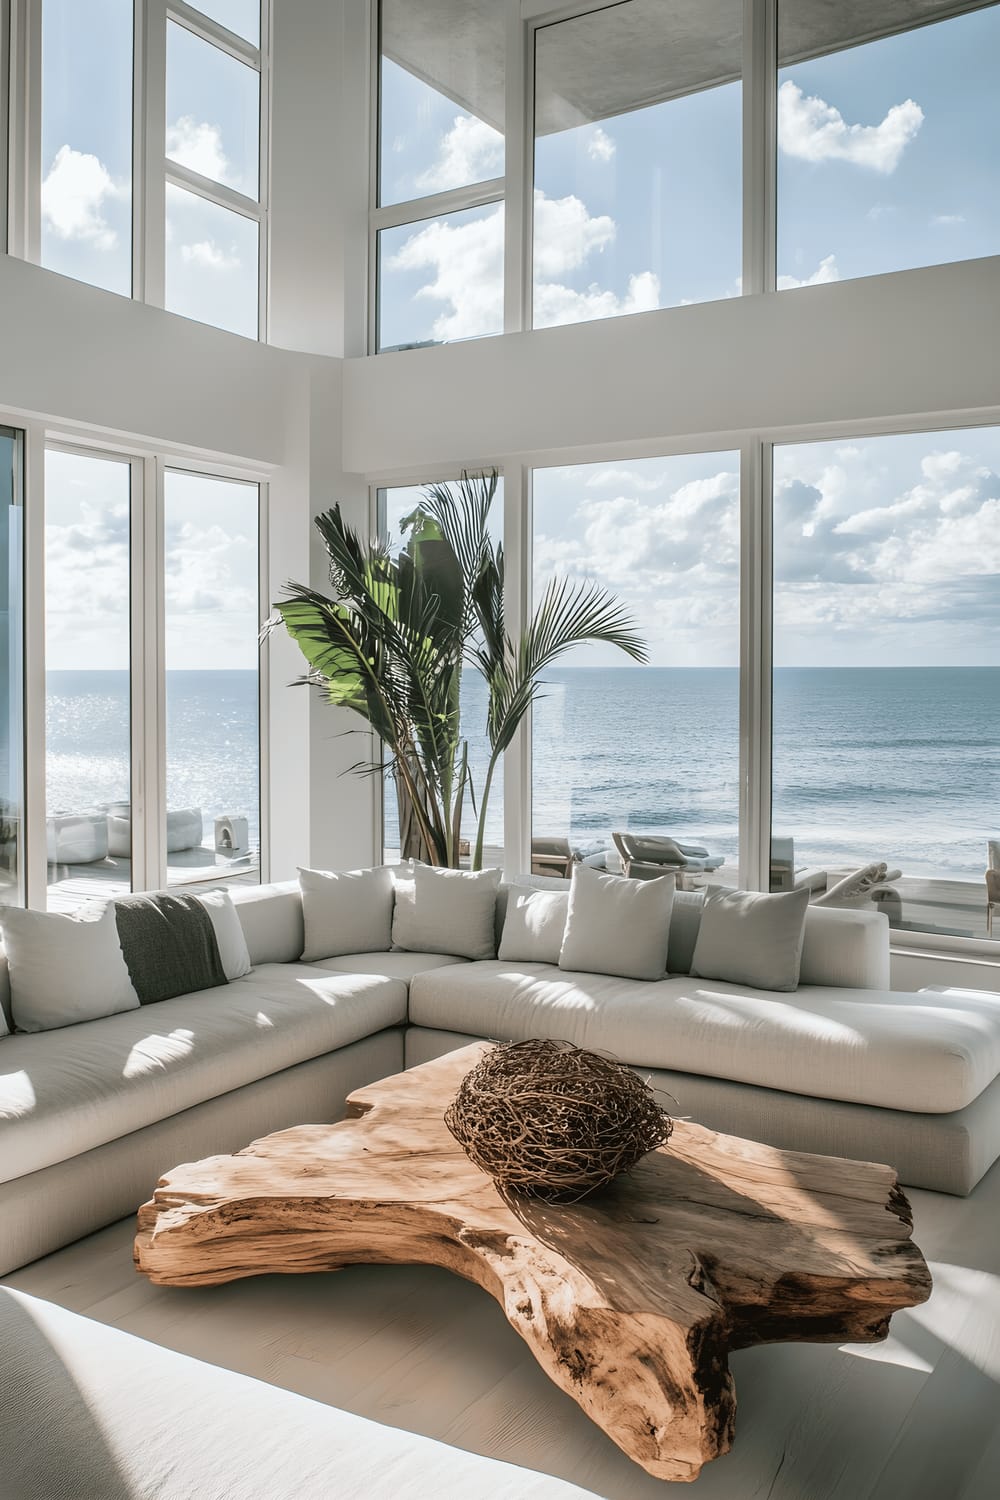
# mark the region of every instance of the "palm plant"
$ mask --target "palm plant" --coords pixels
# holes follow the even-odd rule
[[[331,597],[297,583],[288,584],[276,613],[305,656],[308,668],[301,681],[320,687],[331,703],[358,712],[380,741],[384,758],[357,770],[387,769],[396,777],[400,806],[412,816],[412,836],[402,855],[417,853],[435,865],[458,866],[463,813],[469,801],[478,812],[472,868],[481,869],[487,810],[496,769],[542,686],[541,674],[573,646],[590,642],[608,642],[639,662],[646,660],[646,649],[624,608],[597,583],[554,578],[548,583],[525,631],[515,641],[507,631],[504,614],[504,559],[502,546],[489,537],[488,521],[497,486],[497,472],[463,477],[457,485],[428,486],[417,509],[401,523],[406,543],[395,557],[384,542],[364,540],[344,523],[338,505],[315,520],[330,557]],[[482,787],[472,786],[460,700],[462,672],[467,665],[481,674],[488,688],[487,729],[490,752]]]

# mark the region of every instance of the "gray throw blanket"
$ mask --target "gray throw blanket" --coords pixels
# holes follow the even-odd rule
[[[184,993],[223,985],[228,982],[222,963],[212,921],[205,907],[195,896],[187,894],[141,895],[118,900],[115,907],[118,936],[129,974],[141,1005],[162,1001]]]

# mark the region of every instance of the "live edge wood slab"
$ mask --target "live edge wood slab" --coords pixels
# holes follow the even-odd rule
[[[547,1374],[639,1465],[664,1480],[693,1480],[704,1463],[729,1449],[734,1432],[735,1392],[728,1366],[729,1350],[772,1341],[881,1341],[893,1311],[926,1300],[932,1283],[923,1257],[911,1240],[910,1208],[889,1167],[779,1150],[678,1121],[669,1142],[600,1196],[569,1206],[506,1197],[468,1159],[442,1123],[445,1108],[487,1044],[478,1044],[354,1092],[348,1118],[334,1125],[295,1127],[255,1142],[239,1153],[180,1166],[163,1178],[138,1217],[135,1263],[155,1284],[204,1286],[265,1273],[331,1271],[356,1263],[426,1263],[450,1269],[492,1294]]]

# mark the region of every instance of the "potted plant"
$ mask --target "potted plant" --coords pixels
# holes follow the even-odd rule
[[[489,537],[488,522],[498,483],[495,471],[484,475],[463,475],[459,483],[428,486],[418,507],[403,522],[404,546],[393,556],[384,540],[366,540],[345,524],[338,505],[315,519],[330,558],[331,596],[296,583],[287,584],[270,625],[282,622],[305,656],[308,669],[300,681],[320,687],[330,702],[361,715],[382,745],[382,760],[354,767],[361,771],[383,770],[395,776],[399,800],[402,855],[442,866],[458,866],[463,815],[468,803],[479,808],[471,868],[481,869],[487,810],[495,771],[541,687],[541,674],[572,647],[589,642],[608,642],[639,662],[646,660],[646,649],[624,607],[596,582],[553,577],[546,586],[524,632],[515,640],[507,630],[504,615],[504,561],[502,545]],[[467,737],[461,719],[460,688],[464,669],[480,672],[488,686],[487,731],[490,753],[482,787],[471,786]]]

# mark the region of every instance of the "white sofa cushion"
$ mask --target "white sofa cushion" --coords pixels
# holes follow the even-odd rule
[[[219,955],[227,980],[231,981],[247,974],[251,968],[251,961],[244,933],[228,889],[192,893],[205,909],[211,922],[219,951]]]
[[[83,1152],[207,1100],[406,1020],[406,983],[379,976],[326,972],[307,964],[264,965],[226,986],[178,997],[81,1026],[34,1036],[18,1035],[3,1040],[3,1069],[0,1073],[0,1181],[11,1180]]]
[[[515,886],[508,891],[504,923],[497,956],[502,960],[544,962],[558,964],[566,926],[569,901],[569,892],[520,889]]]
[[[615,975],[649,981],[659,980],[666,974],[670,919],[676,878],[671,874],[645,881],[600,872],[578,862],[573,869],[565,931],[558,961],[563,970]]]
[[[400,950],[393,950],[383,953],[367,953],[339,955],[322,960],[316,967],[326,971],[337,971],[346,973],[371,974],[402,980],[408,984],[414,975],[441,967],[469,964],[467,959],[451,954],[415,953]]]
[[[715,887],[706,896],[690,971],[692,976],[728,981],[770,991],[793,992],[798,986],[809,890],[805,889],[776,894]]]
[[[495,955],[495,910],[501,872],[497,868],[473,872],[415,864],[411,871],[395,875],[395,903],[392,926],[392,942],[394,947],[409,951],[447,953],[470,959],[492,959]]]
[[[301,892],[297,879],[257,886],[236,885],[231,888],[231,895],[246,939],[252,965],[293,962],[300,958],[304,948],[304,924]]]
[[[391,1425],[386,1425],[201,1359],[194,1358],[7,1287],[0,1288],[0,1407],[0,1485],[5,1500],[274,1500],[466,1500],[597,1500],[592,1490]],[[218,1354],[206,1337],[207,1360],[239,1358],[231,1344]],[[322,1373],[312,1376],[313,1387],[323,1389]]]
[[[369,869],[337,872],[299,868],[304,925],[303,961],[310,962],[347,953],[382,952],[389,948],[392,940],[393,878],[389,867],[379,866]]]
[[[1000,1073],[1000,994],[927,995],[803,986],[791,996],[752,990],[732,983],[676,977],[653,983],[562,971],[549,965],[492,962],[466,969],[441,969],[413,977],[408,1014],[412,1024],[502,1040],[553,1037],[612,1054],[626,1063],[715,1076],[789,1092],[921,1113],[945,1113],[964,1108]]]
[[[11,984],[12,1008],[16,1027],[23,1032],[44,1032],[139,1008],[139,999],[131,980],[119,940],[113,903],[101,909],[87,908],[74,916],[9,907],[0,909]]]

